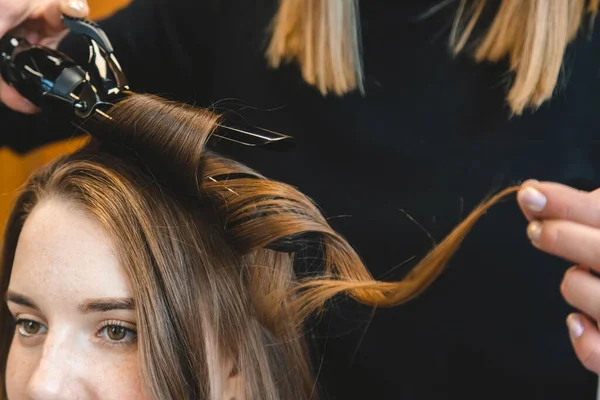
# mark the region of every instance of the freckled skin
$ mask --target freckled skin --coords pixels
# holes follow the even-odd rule
[[[27,220],[19,240],[8,291],[15,292],[32,300],[39,310],[9,302],[10,311],[16,318],[31,319],[47,328],[46,333],[24,338],[17,327],[9,353],[6,376],[6,390],[10,400],[33,399],[96,399],[109,400],[116,399],[143,400],[147,398],[143,392],[139,369],[137,342],[131,340],[122,345],[110,345],[100,332],[107,321],[125,323],[134,328],[137,322],[135,312],[130,310],[117,310],[84,314],[78,308],[79,304],[91,299],[130,298],[132,294],[128,279],[116,258],[114,248],[99,222],[74,205],[58,199],[51,199],[38,205]]]

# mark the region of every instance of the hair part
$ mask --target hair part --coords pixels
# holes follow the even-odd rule
[[[558,81],[566,47],[577,35],[583,16],[589,13],[592,23],[598,11],[599,0],[502,0],[489,29],[483,34],[474,50],[474,57],[477,62],[496,62],[507,59],[513,79],[506,100],[512,112],[519,115],[527,108],[536,108],[552,97]],[[280,0],[280,7],[273,21],[271,39],[266,55],[270,66],[279,67],[283,61],[294,61],[299,64],[304,80],[317,88],[324,95],[328,93],[342,95],[357,89],[364,93],[364,73],[362,63],[358,0]],[[451,51],[455,55],[465,50],[476,26],[480,20],[484,9],[489,5],[487,0],[460,0],[449,40]]]

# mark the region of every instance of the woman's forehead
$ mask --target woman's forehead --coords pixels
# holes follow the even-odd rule
[[[83,209],[63,200],[54,198],[38,204],[27,219],[19,238],[11,275],[10,290],[31,293],[39,293],[40,297],[58,296],[75,300],[93,297],[131,297],[131,292],[126,274],[117,257],[114,243],[100,223]]]

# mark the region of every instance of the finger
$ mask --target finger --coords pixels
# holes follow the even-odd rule
[[[574,307],[595,319],[600,321],[600,279],[584,268],[578,267],[574,267],[566,271],[561,284],[561,293],[567,302]]]
[[[30,42],[47,46],[49,42],[58,43],[67,32],[63,23],[61,10],[56,6],[45,9],[42,18],[34,22],[36,26],[29,30],[36,32],[39,38],[34,42],[30,41]]]
[[[597,327],[590,319],[583,315],[575,312],[567,317],[567,324],[571,341],[577,356],[580,361],[587,369],[596,373],[600,373],[600,333]]]
[[[53,0],[53,1],[38,8],[28,16],[28,20],[20,25],[18,30],[22,31],[21,36],[25,35],[30,43],[38,44],[47,39],[51,38],[66,30],[62,18],[63,14],[78,18],[86,18],[89,14],[89,7],[85,0]]]
[[[65,29],[62,19],[63,14],[76,18],[88,18],[90,10],[86,0],[62,0],[59,2],[54,2],[52,6],[43,10],[43,18],[45,22],[44,26],[45,30],[45,37],[56,33],[61,32]]]
[[[59,7],[61,12],[69,16],[76,18],[88,18],[90,11],[89,6],[86,0],[62,0]]]
[[[517,195],[518,202],[527,219],[530,221],[542,219],[563,219],[596,227],[600,227],[600,190],[590,193],[582,191],[560,184],[548,182],[526,181],[522,186]]]
[[[40,19],[43,22],[40,26],[39,32],[46,36],[54,34],[61,31],[65,30],[65,28],[62,19],[62,13],[61,4],[57,4],[56,2],[53,2],[52,5],[44,9]]]
[[[16,111],[27,114],[32,114],[38,112],[39,110],[37,107],[20,95],[15,89],[11,87],[1,80],[0,81],[0,101],[10,108]]]
[[[548,253],[568,260],[576,264],[589,266],[595,270],[600,272],[600,229],[595,228],[569,221],[561,220],[545,220],[543,221],[534,221],[530,223],[527,229],[527,234],[533,245],[537,248]]]

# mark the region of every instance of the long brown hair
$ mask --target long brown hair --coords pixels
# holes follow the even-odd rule
[[[479,207],[400,282],[380,282],[373,278],[349,243],[330,227],[315,205],[295,188],[266,178],[247,167],[205,149],[205,143],[218,123],[218,117],[206,110],[199,110],[151,96],[133,95],[110,109],[111,122],[93,128],[101,143],[58,160],[34,174],[23,190],[9,219],[0,266],[0,290],[6,292],[19,236],[25,220],[39,202],[52,197],[75,202],[100,221],[108,233],[116,239],[117,253],[132,283],[138,321],[140,363],[147,395],[153,399],[176,398],[221,399],[230,376],[240,375],[245,398],[273,400],[295,400],[316,398],[315,383],[303,335],[303,323],[310,314],[319,310],[335,295],[346,294],[364,304],[380,307],[390,307],[409,300],[425,290],[440,273],[469,229],[491,204],[514,189],[509,189]],[[294,252],[308,240],[318,240],[325,255],[322,272],[299,280],[294,273]],[[3,380],[7,355],[14,329],[6,304],[1,304],[0,319],[6,326],[0,332],[0,363]]]
[[[508,58],[513,80],[507,96],[507,102],[515,114],[521,114],[526,107],[536,108],[551,97],[556,86],[567,45],[576,37],[584,16],[588,13],[593,21],[598,11],[599,0],[501,0],[494,19],[475,47],[474,55],[477,62],[489,61],[495,62]],[[272,35],[266,55],[270,65],[276,67],[287,61],[298,61],[304,80],[318,88],[322,94],[332,93],[339,95],[358,89],[363,90],[363,70],[361,50],[358,0],[280,0],[280,6],[272,24]],[[464,50],[485,8],[493,6],[489,0],[460,0],[453,26],[449,36],[450,48],[455,55]]]

